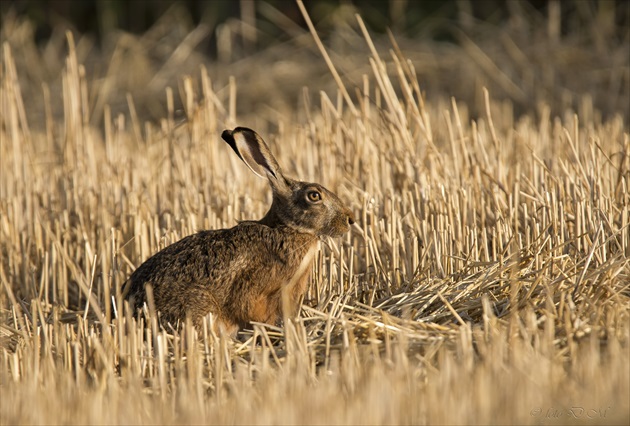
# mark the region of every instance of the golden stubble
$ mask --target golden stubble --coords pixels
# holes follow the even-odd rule
[[[275,124],[255,115],[237,116],[236,94],[247,89],[247,82],[232,79],[220,90],[205,68],[196,77],[184,77],[180,92],[188,120],[176,125],[172,90],[167,92],[167,117],[158,123],[141,124],[137,114],[113,116],[93,92],[71,36],[59,99],[45,95],[45,111],[62,110],[60,118],[48,113],[43,124],[29,122],[13,52],[7,42],[2,48],[0,140],[0,382],[2,423],[274,423],[415,424],[438,423],[625,423],[628,418],[629,383],[628,317],[630,140],[622,117],[586,121],[573,112],[554,118],[543,104],[539,116],[514,117],[512,110],[482,91],[485,114],[471,119],[466,104],[430,102],[424,98],[413,65],[395,45],[390,57],[376,48],[363,24],[358,23],[372,54],[364,59],[371,67],[355,94],[334,71],[340,94],[334,100],[321,91],[318,104],[306,97],[302,116],[289,112]],[[270,201],[264,185],[240,165],[220,141],[221,130],[238,124],[278,129],[265,135],[288,175],[319,182],[334,190],[354,212],[357,222],[346,237],[324,242],[313,256],[313,272],[298,321],[287,319],[283,329],[257,324],[236,341],[214,334],[211,318],[197,331],[189,323],[180,330],[160,329],[154,316],[136,321],[124,307],[120,287],[133,269],[157,250],[198,230],[233,226],[238,220],[262,218]],[[104,113],[102,126],[91,123],[95,104]]]

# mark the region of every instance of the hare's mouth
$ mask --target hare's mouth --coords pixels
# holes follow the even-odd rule
[[[348,230],[344,231],[340,231],[336,232],[332,235],[330,236],[333,238],[339,238],[345,235],[349,231],[349,227]]]
[[[347,234],[350,230],[350,226],[348,225],[347,225],[344,230],[337,228],[331,229],[321,235],[320,234],[320,239],[325,238],[323,237],[334,238],[338,238],[342,237]]]

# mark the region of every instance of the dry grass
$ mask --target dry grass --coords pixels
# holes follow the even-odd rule
[[[387,57],[374,46],[369,61],[371,72],[356,91],[340,79],[337,99],[305,97],[300,113],[277,114],[277,121],[238,115],[236,94],[247,90],[247,81],[232,80],[219,94],[204,68],[197,78],[185,78],[180,86],[188,122],[175,124],[173,91],[168,92],[166,119],[144,125],[136,114],[113,116],[104,104],[102,128],[91,124],[92,87],[70,37],[61,95],[44,97],[45,120],[37,125],[29,123],[11,47],[3,45],[0,96],[0,258],[0,361],[1,423],[341,423],[367,424],[484,423],[627,423],[630,416],[629,282],[630,142],[627,125],[619,114],[606,121],[586,121],[571,113],[556,117],[543,105],[540,117],[515,117],[509,105],[495,103],[484,93],[485,116],[472,120],[465,103],[429,103],[422,95],[413,65],[399,52]],[[281,330],[261,325],[232,341],[189,326],[179,332],[159,329],[154,319],[140,324],[121,311],[120,287],[133,268],[162,247],[200,229],[233,226],[238,219],[262,217],[269,203],[268,190],[223,146],[220,130],[237,124],[259,129],[289,174],[323,183],[338,193],[355,212],[359,223],[348,237],[327,243],[318,257],[300,321]]]

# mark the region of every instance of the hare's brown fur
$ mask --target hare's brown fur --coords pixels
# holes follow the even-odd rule
[[[275,159],[262,139],[248,128],[237,128],[222,135],[243,161],[257,174],[268,178],[274,195],[272,205],[265,217],[258,221],[245,221],[230,229],[202,231],[184,238],[158,252],[141,265],[130,277],[122,293],[132,302],[132,307],[137,310],[147,301],[147,286],[151,286],[156,310],[160,313],[161,319],[174,324],[189,316],[197,327],[208,313],[214,313],[216,328],[231,334],[252,322],[275,324],[285,315],[295,316],[306,287],[313,260],[322,236],[338,237],[347,231],[353,222],[352,214],[333,193],[318,184],[296,181],[284,176]]]

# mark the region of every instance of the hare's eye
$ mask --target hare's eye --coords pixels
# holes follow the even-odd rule
[[[321,201],[322,197],[320,192],[316,191],[312,190],[314,191],[310,191],[307,193],[307,197],[310,202],[317,202]]]

